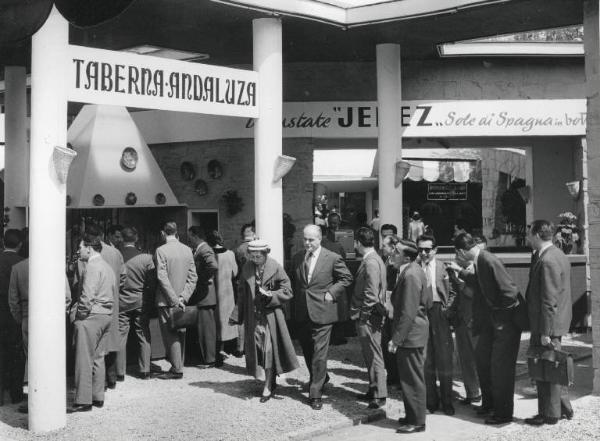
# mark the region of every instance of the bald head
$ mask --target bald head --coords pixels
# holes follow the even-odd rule
[[[321,230],[318,226],[310,224],[304,227],[303,234],[303,238],[304,246],[307,251],[314,252],[320,247],[322,236]]]

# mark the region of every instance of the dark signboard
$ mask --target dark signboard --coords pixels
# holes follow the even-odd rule
[[[428,185],[427,200],[467,200],[467,183],[429,183]]]

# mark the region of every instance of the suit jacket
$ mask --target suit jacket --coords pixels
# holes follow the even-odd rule
[[[463,324],[471,327],[473,316],[473,299],[479,289],[479,285],[475,274],[463,272],[461,270],[460,278],[453,270],[449,270],[451,283],[456,294],[456,296],[449,310],[451,323],[457,326]]]
[[[298,252],[292,260],[292,276],[295,296],[294,300],[296,320],[301,322],[308,320],[321,325],[331,324],[338,321],[338,309],[336,303],[338,299],[345,295],[345,290],[352,282],[352,276],[341,256],[322,247],[315,266],[311,280],[308,283],[304,265],[306,251]],[[324,300],[326,292],[330,293],[334,300],[333,302]]]
[[[125,312],[141,308],[145,305],[147,308],[151,304],[150,300],[156,289],[156,272],[153,259],[151,255],[143,252],[132,246],[124,246],[122,250],[126,271],[126,279],[124,284],[120,291],[119,312]]]
[[[158,307],[172,307],[178,305],[180,296],[186,302],[188,301],[195,289],[197,281],[196,267],[191,249],[184,245],[174,238],[168,238],[166,243],[157,249],[154,258],[157,271],[157,279],[158,285],[156,295],[156,302]]]
[[[351,301],[351,319],[355,319],[359,318],[361,312],[369,314],[376,303],[384,303],[387,286],[385,265],[381,258],[373,251],[368,254],[362,261],[356,273],[354,289]]]
[[[562,336],[568,332],[572,317],[572,307],[570,277],[570,264],[564,253],[552,244],[542,252],[530,269],[529,280],[526,296],[532,334],[551,336]]]
[[[195,290],[189,301],[189,304],[196,304],[200,307],[216,306],[217,302],[216,290],[214,278],[217,274],[218,270],[218,263],[214,251],[206,242],[202,241],[195,250],[194,255],[194,259],[197,276],[197,281]]]
[[[14,323],[10,310],[8,297],[10,278],[13,265],[24,259],[17,253],[5,250],[0,253],[0,327],[4,328],[5,326],[9,326],[10,322]]]
[[[448,274],[443,263],[439,260],[435,258],[435,270],[436,286],[436,290],[441,300],[442,306],[445,308],[449,308],[452,304],[456,295],[455,289],[451,286]],[[421,267],[424,272],[424,268],[421,265]]]
[[[91,314],[101,314],[112,315],[115,304],[114,300],[119,293],[115,294],[116,286],[115,275],[110,265],[99,256],[88,261],[85,267],[85,272],[83,276],[82,290],[76,306],[76,319],[81,320],[85,319]]]
[[[427,280],[423,269],[416,262],[410,262],[399,275],[391,297],[394,308],[394,314],[392,324],[392,339],[397,346],[405,348],[421,348],[426,346],[429,333],[429,324],[427,312],[432,303],[431,290],[427,290]]]
[[[29,281],[29,260],[25,259],[14,265],[12,268],[9,287],[9,303],[11,314],[17,323],[21,323],[28,318]],[[71,293],[68,280],[65,274],[65,307],[69,307],[71,300]]]
[[[124,285],[127,275],[122,254],[118,249],[102,241],[102,249],[100,254],[103,260],[107,262],[114,272],[115,277],[114,281],[115,285],[111,323],[109,330],[109,337],[106,349],[109,352],[115,352],[119,350],[120,346],[119,315],[119,304],[120,300],[119,295],[121,289]]]

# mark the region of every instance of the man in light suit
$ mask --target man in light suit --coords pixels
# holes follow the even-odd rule
[[[425,354],[429,333],[428,310],[432,304],[431,290],[427,288],[427,280],[425,274],[415,260],[417,256],[417,248],[413,242],[392,236],[390,239],[395,248],[392,258],[393,264],[398,270],[398,279],[392,294],[392,301],[394,308],[394,314],[392,326],[392,337],[388,344],[389,352],[395,354],[398,366],[399,380],[403,397],[405,412],[405,417],[399,419],[400,426],[397,432],[407,434],[425,431],[426,411]]]
[[[104,403],[105,363],[104,357],[111,323],[111,317],[114,304],[116,284],[114,272],[102,258],[100,254],[102,245],[98,236],[85,233],[79,249],[80,257],[86,264],[81,279],[81,293],[77,301],[74,328],[75,360],[75,397],[73,405],[68,411],[68,413],[90,411],[92,406],[102,407]]]
[[[337,299],[346,295],[345,290],[352,282],[352,277],[341,256],[321,247],[321,229],[315,225],[307,225],[303,230],[305,251],[296,254],[292,261],[292,275],[294,286],[295,318],[299,325],[299,339],[310,375],[309,392],[309,403],[313,409],[318,410],[322,409],[322,391],[324,384],[328,381],[327,370],[327,357],[332,326],[338,319]]]
[[[156,249],[155,260],[158,285],[156,295],[156,302],[159,313],[159,324],[167,356],[172,366],[170,371],[157,376],[161,379],[181,379],[183,375],[183,356],[182,349],[186,330],[172,330],[169,326],[169,318],[173,307],[178,306],[184,308],[195,289],[197,281],[196,267],[191,249],[179,242],[177,235],[177,226],[175,222],[166,222],[162,232],[165,244]]]
[[[452,402],[453,347],[452,333],[448,319],[447,312],[453,301],[455,294],[450,284],[448,275],[442,262],[438,261],[435,257],[437,248],[434,236],[423,235],[418,238],[417,243],[419,255],[418,259],[426,276],[427,288],[431,293],[433,301],[428,313],[429,324],[430,328],[425,366],[427,390],[427,408],[432,414],[439,409],[440,401],[442,409],[446,415],[454,415],[455,411]],[[437,378],[440,383],[440,393],[438,397]]]
[[[200,367],[205,368],[215,367],[218,363],[217,356],[217,324],[216,312],[217,298],[214,278],[218,271],[218,264],[214,251],[202,238],[205,234],[199,226],[191,226],[188,231],[188,236],[193,252],[198,279],[194,292],[189,301],[189,305],[196,305],[198,309],[197,327],[201,361]]]
[[[385,265],[374,249],[375,237],[373,230],[369,228],[363,227],[358,230],[356,240],[357,251],[362,255],[362,260],[355,277],[354,291],[351,300],[351,319],[356,321],[356,328],[369,377],[369,388],[366,394],[358,397],[369,401],[368,407],[376,409],[385,405],[387,394],[386,374],[381,343],[381,332],[385,315],[380,314],[380,310],[376,309],[377,304],[384,306],[386,289],[386,270]]]
[[[516,308],[519,304],[517,287],[500,260],[494,255],[478,247],[472,236],[467,233],[461,233],[455,238],[454,245],[458,257],[474,263],[462,271],[460,277],[464,279],[469,274],[475,274],[478,284],[473,300],[473,334],[479,336],[476,348],[476,361],[482,395],[482,405],[477,411],[478,415],[487,417],[484,423],[492,425],[506,424],[512,421],[514,406],[514,392],[516,361],[519,349],[521,330],[515,323],[514,316]]]
[[[572,317],[572,306],[570,276],[571,269],[570,264],[564,253],[552,244],[552,238],[554,233],[552,224],[544,220],[535,220],[531,226],[528,239],[534,251],[529,276],[529,282],[526,295],[531,331],[531,346],[551,346],[557,349],[561,349],[561,337],[568,332]],[[538,426],[545,424],[556,424],[563,414],[570,419],[574,415],[568,396],[568,391],[560,385],[547,382],[537,381],[538,401],[538,412],[534,417],[525,419],[526,424]]]

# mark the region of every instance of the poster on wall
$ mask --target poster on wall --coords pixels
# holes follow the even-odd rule
[[[427,199],[440,201],[441,200],[467,200],[467,183],[428,183]]]

